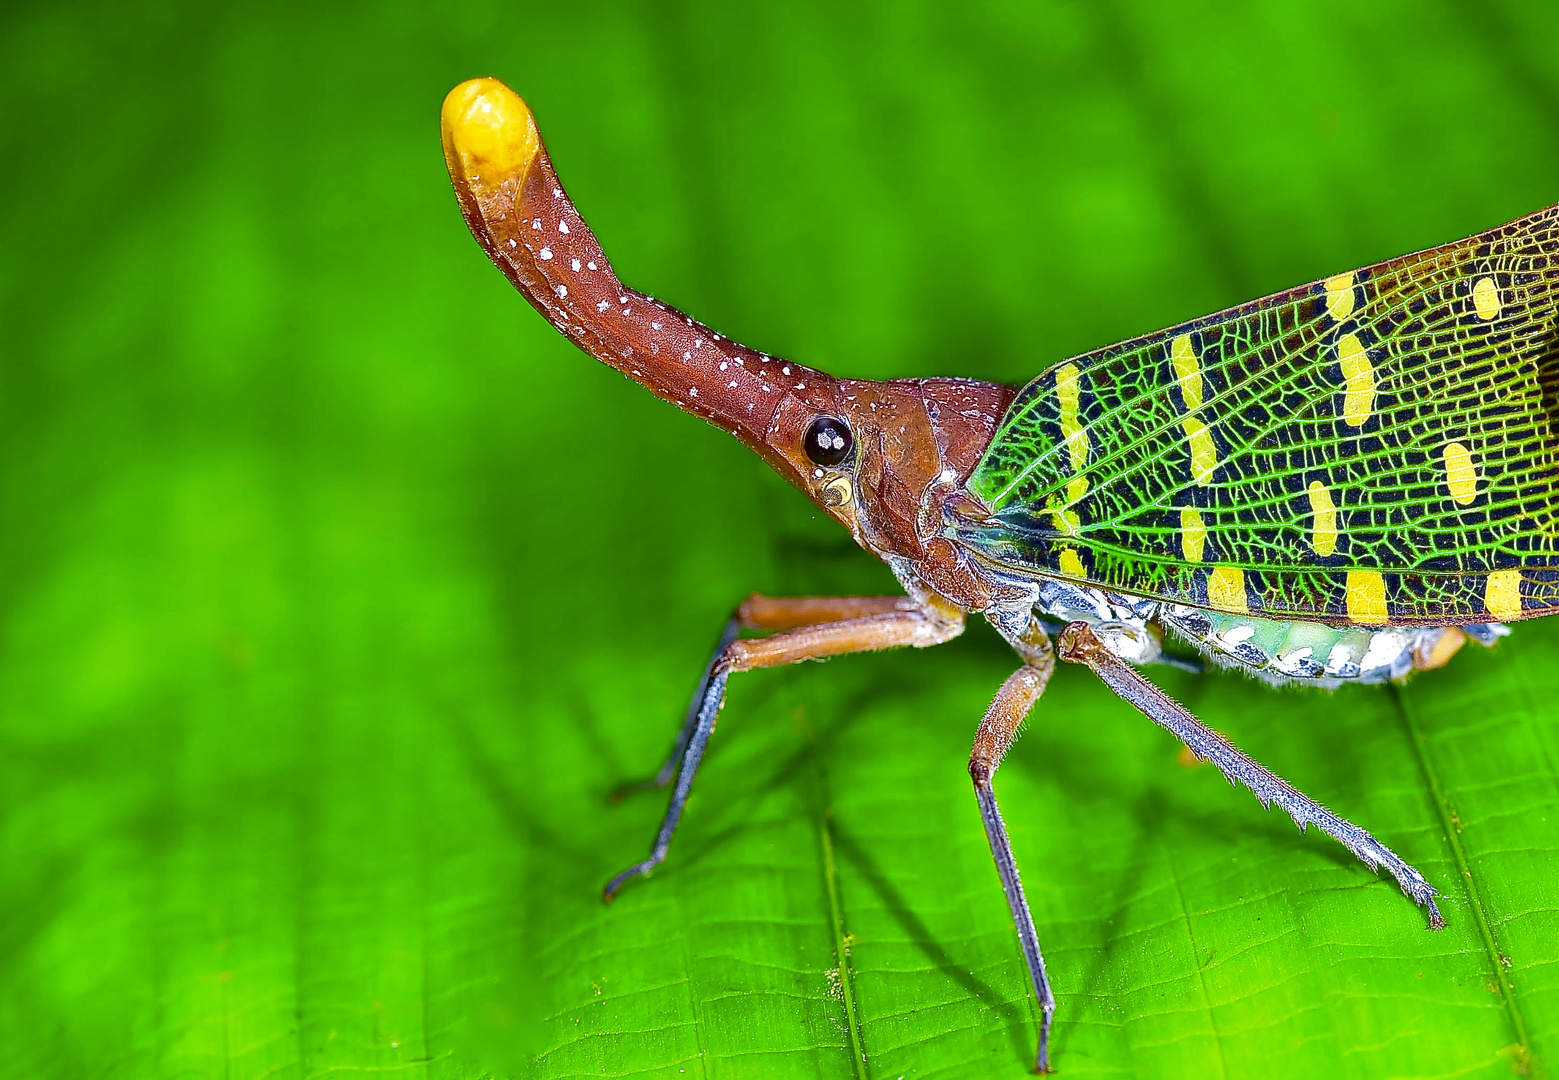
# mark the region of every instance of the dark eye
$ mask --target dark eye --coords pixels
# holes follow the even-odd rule
[[[832,466],[843,462],[848,456],[853,444],[853,438],[844,420],[832,417],[820,417],[808,427],[804,440],[804,449],[810,460],[821,466]]]

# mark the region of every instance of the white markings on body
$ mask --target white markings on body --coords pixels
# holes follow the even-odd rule
[[[551,260],[552,257],[552,253],[549,247],[543,246],[538,253],[539,258],[544,261]]]

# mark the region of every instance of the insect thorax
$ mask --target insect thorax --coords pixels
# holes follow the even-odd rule
[[[1416,670],[1437,666],[1466,637],[1488,646],[1509,630],[1501,624],[1442,627],[1349,627],[1294,620],[1259,619],[1120,595],[1061,580],[1047,579],[1023,583],[1033,590],[1025,603],[986,614],[1002,633],[1026,620],[1029,611],[1048,623],[1088,622],[1102,642],[1120,657],[1136,665],[1159,662],[1166,635],[1185,642],[1219,666],[1232,667],[1272,684],[1294,682],[1325,687],[1347,682],[1378,683],[1405,677]]]

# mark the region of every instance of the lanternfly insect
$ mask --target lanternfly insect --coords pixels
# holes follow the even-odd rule
[[[1559,609],[1559,386],[1553,282],[1559,275],[1559,206],[1457,243],[1343,274],[1051,366],[1021,390],[967,379],[843,380],[748,349],[620,282],[559,182],[525,102],[498,81],[481,78],[456,87],[442,107],[443,148],[464,218],[489,257],[551,323],[582,349],[680,407],[737,436],[893,569],[904,597],[748,598],[728,624],[659,780],[675,787],[649,856],[609,881],[604,897],[663,862],[733,673],[846,653],[943,643],[961,632],[967,612],[982,613],[1022,658],[980,721],[967,767],[1040,1010],[1037,1068],[1046,1071],[1054,998],[991,780],[1059,658],[1090,667],[1110,688],[1258,798],[1338,840],[1373,869],[1384,867],[1440,928],[1435,888],[1371,834],[1320,806],[1210,730],[1137,671],[1162,659],[1165,636],[1189,645],[1209,661],[1278,684],[1382,683],[1442,665],[1469,639],[1487,646],[1507,632],[1503,623]]]

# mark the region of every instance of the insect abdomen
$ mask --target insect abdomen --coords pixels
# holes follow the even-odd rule
[[[1347,682],[1377,683],[1403,678],[1416,671],[1442,666],[1469,637],[1488,644],[1507,631],[1497,624],[1468,627],[1365,627],[1331,626],[1308,621],[1259,619],[1219,612],[1165,605],[1158,614],[1161,622],[1174,633],[1200,648],[1216,661],[1241,667],[1258,677],[1275,682],[1295,681],[1323,685]]]

